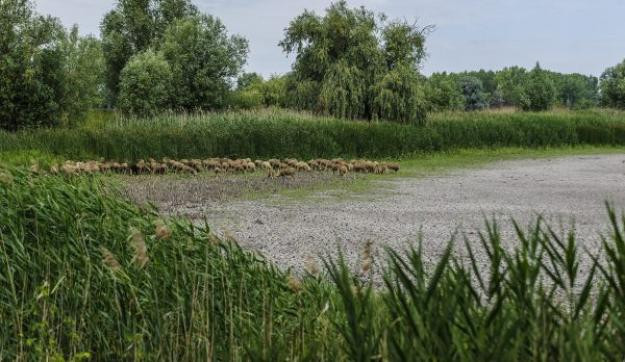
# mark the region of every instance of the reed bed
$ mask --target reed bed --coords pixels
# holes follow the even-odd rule
[[[216,239],[208,226],[198,227],[181,218],[163,219],[153,209],[132,205],[94,175],[69,178],[57,176],[37,177],[28,170],[4,169],[0,174],[0,360],[275,360],[369,361],[382,360],[524,361],[529,360],[622,360],[625,356],[625,221],[608,208],[613,228],[606,234],[601,255],[591,255],[591,266],[582,266],[583,242],[572,233],[561,235],[539,221],[530,229],[517,228],[517,248],[504,249],[496,223],[487,223],[477,244],[465,243],[467,257],[456,254],[453,240],[437,260],[427,262],[420,243],[405,252],[389,250],[385,260],[374,260],[369,246],[364,249],[358,270],[349,269],[341,257],[326,257],[321,265],[311,259],[303,276],[275,268],[261,257],[238,247],[234,241]],[[372,285],[373,264],[383,269],[383,284]],[[478,247],[484,249],[488,258],[479,262],[474,256]]]
[[[625,113],[605,110],[575,111],[558,111],[543,113],[470,112],[433,114],[425,126],[404,125],[387,122],[348,121],[280,110],[262,110],[258,111],[187,115],[164,115],[149,119],[121,119],[73,129],[43,129],[22,131],[15,133],[0,132],[0,152],[36,150],[53,155],[79,160],[103,158],[120,162],[152,158],[186,159],[216,157],[264,159],[275,158],[399,158],[421,153],[471,148],[522,147],[554,147],[588,145],[617,146],[625,145]]]

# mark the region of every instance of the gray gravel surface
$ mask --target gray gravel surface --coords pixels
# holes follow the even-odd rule
[[[228,233],[244,246],[260,252],[281,267],[293,267],[299,271],[308,258],[323,255],[336,255],[339,246],[352,264],[356,266],[360,250],[369,239],[373,242],[376,255],[381,255],[383,247],[404,248],[413,243],[422,235],[424,253],[430,259],[436,259],[454,232],[466,236],[473,242],[477,242],[476,230],[484,230],[484,216],[501,221],[505,241],[511,247],[514,243],[514,234],[509,221],[511,216],[522,225],[530,225],[539,214],[558,229],[567,230],[574,226],[585,246],[592,250],[597,244],[599,232],[608,234],[609,228],[604,202],[611,201],[619,208],[625,207],[625,155],[605,155],[495,162],[478,169],[464,169],[424,178],[401,178],[377,182],[367,195],[351,198],[319,197],[297,201],[276,199],[259,201],[217,202],[170,206],[160,203],[166,212],[206,217],[218,234]]]

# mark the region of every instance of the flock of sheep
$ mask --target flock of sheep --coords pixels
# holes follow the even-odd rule
[[[105,160],[80,162],[69,160],[62,164],[52,164],[48,171],[53,174],[63,174],[67,175],[100,173],[141,174],[185,173],[192,174],[210,171],[218,174],[227,173],[238,173],[262,171],[267,173],[270,178],[292,176],[298,172],[323,171],[331,171],[344,176],[351,172],[383,174],[388,171],[399,171],[399,164],[390,162],[380,162],[367,160],[315,159],[307,162],[294,159],[279,159],[262,160],[218,158],[182,160],[174,160],[165,158],[160,161],[152,159],[138,161],[134,163],[109,162]],[[36,172],[40,171],[39,165],[33,165],[32,170]]]

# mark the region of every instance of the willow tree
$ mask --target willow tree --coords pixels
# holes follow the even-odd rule
[[[425,116],[420,89],[419,65],[425,55],[425,36],[429,27],[423,28],[403,22],[387,22],[384,14],[376,14],[364,8],[349,8],[344,0],[331,4],[323,16],[306,11],[294,19],[285,30],[285,36],[280,45],[286,53],[297,55],[288,86],[290,98],[289,103],[298,108],[348,118],[384,119],[407,122],[421,121]]]

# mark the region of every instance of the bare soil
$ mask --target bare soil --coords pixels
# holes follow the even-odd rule
[[[501,223],[505,242],[512,246],[515,240],[514,231],[509,222],[511,217],[522,225],[530,225],[539,215],[563,233],[573,228],[590,252],[596,248],[600,233],[608,234],[610,230],[604,201],[612,202],[618,209],[625,206],[625,155],[600,156],[574,156],[561,158],[495,162],[477,169],[464,169],[422,178],[397,178],[377,181],[367,196],[342,199],[326,197],[328,190],[316,192],[319,197],[281,202],[280,195],[252,200],[233,200],[221,195],[250,187],[270,191],[295,184],[299,186],[331,182],[332,175],[302,175],[291,180],[282,181],[234,179],[176,179],[158,178],[147,181],[136,180],[128,186],[128,191],[135,199],[155,202],[165,213],[187,215],[198,220],[206,218],[218,234],[231,234],[241,245],[260,252],[281,267],[301,269],[308,258],[326,255],[336,256],[339,247],[352,265],[357,265],[360,251],[368,240],[373,241],[378,261],[384,247],[403,249],[413,244],[422,236],[425,255],[435,260],[453,235],[465,235],[471,243],[477,243],[477,230],[483,230],[485,217]]]

